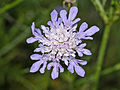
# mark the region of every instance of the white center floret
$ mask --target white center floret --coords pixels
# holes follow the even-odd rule
[[[76,31],[77,25],[76,25],[73,27],[69,28],[65,28],[62,23],[59,27],[60,28],[52,28],[48,31],[45,31],[45,35],[47,39],[48,40],[44,40],[44,42],[42,42],[44,46],[43,45],[42,50],[43,52],[41,53],[48,52],[49,52],[51,58],[55,58],[62,59],[62,60],[69,56],[75,57],[75,52],[76,54],[75,49],[76,47],[81,41],[75,38],[74,37],[76,33],[72,31]]]

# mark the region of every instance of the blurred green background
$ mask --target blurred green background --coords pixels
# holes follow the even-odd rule
[[[26,43],[26,39],[31,36],[32,36],[31,29],[31,25],[33,21],[36,23],[36,27],[40,27],[41,24],[46,25],[47,21],[50,20],[50,13],[53,9],[61,7],[62,5],[63,0],[0,0],[0,90],[90,90],[94,87],[95,83],[94,75],[96,71],[97,63],[97,59],[99,52],[100,46],[102,38],[106,25],[100,15],[99,10],[97,11],[92,2],[90,2],[95,0],[77,0],[77,1],[74,5],[78,7],[79,8],[79,12],[77,17],[81,18],[79,25],[84,21],[88,23],[90,28],[92,25],[96,25],[101,29],[98,33],[94,35],[94,39],[93,41],[87,40],[83,42],[87,42],[87,48],[89,48],[93,54],[90,56],[85,56],[80,59],[87,60],[88,62],[87,66],[82,67],[86,70],[86,74],[84,78],[79,77],[76,73],[72,74],[67,71],[65,68],[65,72],[60,74],[58,79],[54,80],[52,80],[50,75],[51,71],[46,70],[45,74],[41,74],[38,72],[33,74],[29,73],[29,69],[30,67],[34,62],[30,60],[29,55],[33,54],[33,50],[37,47],[37,43],[33,44],[28,44]],[[120,90],[120,18],[117,18],[115,22],[111,25],[109,38],[108,41],[104,57],[102,66],[102,70],[100,74],[100,77],[98,86],[98,90]],[[105,11],[109,13],[110,7],[112,0],[107,0],[106,2],[105,7],[104,6]],[[118,3],[114,4],[113,2],[112,6],[114,13],[117,9],[119,12],[120,8],[115,9]],[[119,0],[113,0],[114,1],[120,2]],[[101,2],[104,1],[104,0],[101,0]]]

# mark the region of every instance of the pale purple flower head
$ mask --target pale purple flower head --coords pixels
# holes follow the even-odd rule
[[[78,53],[79,57],[82,57],[84,55],[91,55],[91,51],[85,48],[86,44],[87,43],[82,43],[83,38],[84,39],[88,39],[92,40],[94,38],[90,37],[95,34],[95,33],[99,31],[99,29],[97,26],[93,26],[90,28],[88,28],[88,25],[85,21],[80,27],[78,32],[77,29],[77,25],[76,23],[80,21],[80,18],[75,19],[76,16],[78,12],[78,8],[76,7],[71,7],[69,13],[68,18],[67,15],[67,11],[65,10],[61,10],[59,15],[58,14],[56,10],[53,10],[51,13],[51,21],[48,21],[49,28],[43,25],[41,25],[41,29],[42,29],[44,34],[42,34],[40,29],[35,28],[35,26],[34,21],[32,24],[31,29],[32,27],[32,32],[34,36],[27,39],[27,43],[32,43],[36,41],[38,41],[39,45],[38,48],[35,49],[34,52],[40,52],[43,54],[34,54],[29,57],[33,60],[38,60],[31,66],[30,71],[30,72],[34,73],[35,72],[40,71],[40,73],[44,73],[47,66],[48,71],[49,70],[53,67],[51,74],[52,79],[54,79],[58,78],[59,74],[59,72],[64,72],[64,69],[60,63],[60,62],[64,62],[64,64],[68,67],[67,69],[72,73],[76,72],[79,76],[84,77],[85,73],[84,69],[79,65],[86,65],[87,63],[87,61],[80,60],[75,58],[76,56],[76,52]],[[61,16],[59,17],[57,16]],[[48,62],[49,60],[49,64]]]

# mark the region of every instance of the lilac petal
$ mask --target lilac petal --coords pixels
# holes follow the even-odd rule
[[[41,29],[43,29],[43,33],[47,33],[49,30],[49,28],[44,26],[45,25],[41,25]]]
[[[69,66],[68,65],[68,61],[66,57],[63,57],[62,60],[64,61],[65,65]]]
[[[85,49],[83,49],[83,53],[86,55],[91,55],[93,54],[89,51],[91,50]]]
[[[82,39],[86,39],[93,40],[93,37],[85,37]]]
[[[60,12],[60,16],[65,24],[66,20],[67,22],[67,15],[66,17],[67,13],[66,10],[61,10]]]
[[[47,30],[49,29],[43,25],[41,25],[41,28],[46,31]]]
[[[77,60],[78,63],[82,65],[86,65],[87,63],[87,61],[79,60]]]
[[[71,23],[74,24],[80,21],[82,19],[78,18],[76,19]]]
[[[78,25],[76,24],[75,24],[72,29],[74,30],[72,31],[75,31]]]
[[[69,15],[68,20],[72,21],[76,16],[78,12],[78,8],[76,7],[71,7],[69,13]]]
[[[67,69],[72,73],[74,73],[74,68],[72,64],[72,62],[71,62],[68,67]]]
[[[41,33],[40,29],[36,28],[35,27],[34,34],[36,36],[41,36]]]
[[[91,36],[95,34],[95,33],[99,31],[99,28],[97,26],[93,26],[90,28],[86,31],[85,30],[86,36]]]
[[[33,33],[34,33],[35,25],[34,21],[31,26],[32,32]]]
[[[41,48],[37,48],[33,51],[36,52],[40,52],[41,50]]]
[[[35,25],[33,21],[31,28],[32,28],[32,31],[33,35],[37,36],[41,35],[41,33],[40,29],[35,28]]]
[[[27,39],[26,42],[28,43],[32,43],[38,40],[33,37],[31,37]]]
[[[76,64],[75,69],[76,72],[79,76],[84,77],[85,73],[84,69],[77,65]]]
[[[34,54],[29,57],[33,60],[39,60],[43,57],[42,56],[38,54]]]
[[[68,67],[68,60],[64,60],[65,63]]]
[[[82,40],[80,40],[76,42],[76,45],[80,44],[81,42],[82,44]]]
[[[60,18],[58,18],[58,24],[61,24],[62,23],[62,19]]]
[[[79,46],[80,48],[84,48],[86,45],[86,43],[84,43]]]
[[[51,13],[51,18],[52,22],[55,22],[57,20],[58,14],[56,10],[53,10]]]
[[[88,24],[85,22],[83,23],[82,23],[79,29],[79,32],[83,32],[88,28]]]
[[[54,26],[52,22],[50,21],[49,20],[47,24],[52,28],[54,28]]]
[[[46,69],[47,62],[44,62],[43,66],[40,70],[41,73],[44,73],[45,71],[45,67]]]
[[[85,33],[83,32],[77,32],[75,36],[75,38],[80,39],[84,39],[85,37]]]
[[[47,69],[50,70],[53,65],[53,61],[51,64],[50,62],[47,66]]]
[[[31,65],[30,72],[35,73],[33,72],[39,71],[37,70],[41,67],[39,66],[43,63],[40,61],[35,62],[32,66]]]
[[[40,49],[42,46],[43,48],[43,44],[39,44]]]
[[[58,71],[58,67],[55,66],[53,69],[51,74],[52,78],[53,79],[54,79],[58,78],[58,74],[59,76]]]
[[[64,72],[64,68],[59,64],[60,72]]]
[[[83,55],[83,53],[81,51],[77,50],[76,50],[78,54],[78,56],[82,57]]]

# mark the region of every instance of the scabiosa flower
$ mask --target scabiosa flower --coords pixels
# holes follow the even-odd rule
[[[80,27],[78,32],[77,29],[77,22],[80,21],[80,18],[75,19],[76,16],[78,12],[78,8],[76,7],[71,7],[69,12],[68,19],[67,16],[67,11],[65,10],[61,10],[58,18],[58,14],[56,10],[53,10],[51,13],[51,21],[48,21],[48,26],[50,27],[47,27],[43,25],[41,25],[41,29],[43,30],[43,34],[42,34],[40,29],[36,28],[35,29],[35,24],[33,21],[31,28],[32,28],[32,32],[34,36],[27,39],[27,43],[32,43],[36,41],[38,41],[39,45],[38,48],[35,49],[34,52],[40,52],[43,54],[34,54],[29,57],[33,60],[38,60],[31,66],[30,71],[30,72],[34,73],[35,72],[40,71],[40,73],[44,73],[45,71],[46,66],[49,71],[53,66],[52,74],[51,72],[52,79],[54,79],[58,78],[59,72],[64,72],[64,69],[60,63],[60,62],[64,62],[64,64],[68,67],[67,69],[72,73],[76,72],[79,76],[84,77],[85,73],[84,69],[79,65],[86,65],[87,63],[87,61],[80,60],[75,58],[76,57],[76,53],[78,53],[79,57],[81,57],[85,54],[86,55],[91,55],[91,51],[85,48],[86,44],[87,43],[82,43],[82,39],[88,39],[92,40],[94,38],[90,37],[95,34],[95,33],[99,31],[99,28],[96,26],[92,26],[92,27],[88,29],[88,25],[85,21]]]

